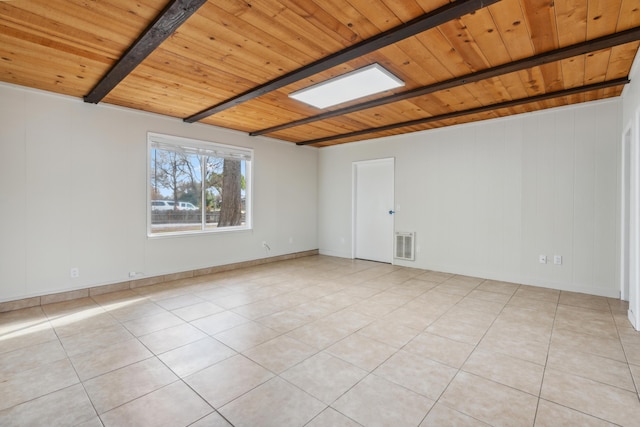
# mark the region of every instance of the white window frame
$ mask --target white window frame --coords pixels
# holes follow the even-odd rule
[[[190,235],[219,233],[252,230],[252,174],[254,150],[249,148],[229,145],[208,141],[170,135],[147,132],[147,175],[146,184],[147,192],[146,201],[147,223],[147,236],[152,238]],[[152,199],[151,182],[153,174],[151,166],[151,154],[153,148],[165,149],[176,151],[182,151],[218,157],[228,157],[240,159],[245,161],[245,220],[244,225],[236,226],[208,228],[202,226],[200,230],[190,230],[166,232],[153,232],[152,227],[152,210],[151,203]]]

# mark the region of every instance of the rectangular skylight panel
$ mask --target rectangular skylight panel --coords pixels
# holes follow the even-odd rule
[[[404,86],[404,82],[378,64],[373,64],[298,91],[291,93],[290,97],[318,108],[325,108],[399,87]]]

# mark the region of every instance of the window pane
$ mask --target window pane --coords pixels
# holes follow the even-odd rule
[[[205,194],[207,202],[207,210],[206,229],[228,227],[246,226],[246,211],[245,207],[246,189],[246,161],[208,156],[206,160],[206,181]]]
[[[162,149],[152,148],[151,153],[151,229],[153,233],[201,230],[201,193],[202,183],[201,156]]]

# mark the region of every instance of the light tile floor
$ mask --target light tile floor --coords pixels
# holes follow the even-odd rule
[[[0,314],[0,426],[17,426],[279,426],[569,426],[640,425],[640,405],[637,385],[640,380],[640,334],[629,327],[625,303],[612,299],[361,261],[314,256],[288,261]]]

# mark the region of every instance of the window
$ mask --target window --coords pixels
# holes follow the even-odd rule
[[[149,235],[162,235],[251,229],[250,207],[251,201],[250,181],[253,151],[249,149],[153,133],[148,133],[149,165],[148,229]]]

